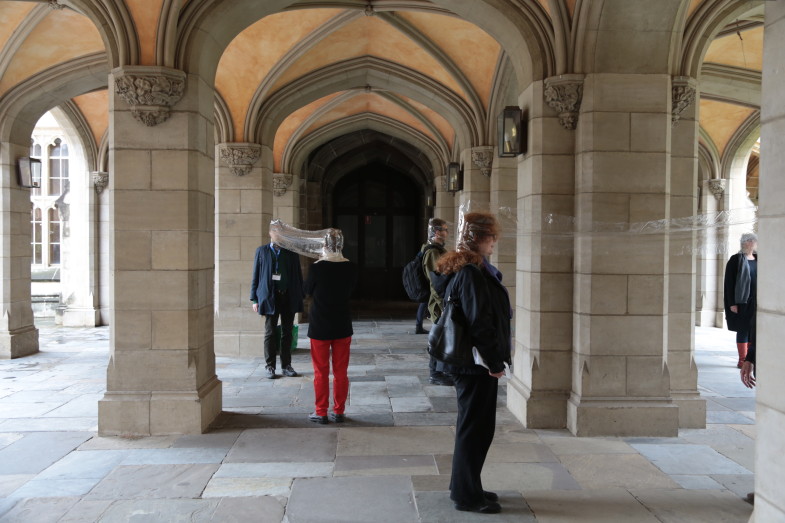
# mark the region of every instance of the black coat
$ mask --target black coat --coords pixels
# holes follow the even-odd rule
[[[259,304],[258,313],[262,315],[275,315],[275,300],[272,277],[271,247],[268,243],[257,248],[255,255],[251,288],[250,300]],[[299,257],[296,253],[282,249],[280,250],[287,264],[286,269],[290,280],[287,285],[288,290],[287,295],[291,312],[303,312],[303,284],[301,267]]]
[[[319,261],[310,267],[308,277],[304,287],[305,293],[313,297],[313,303],[309,310],[309,325],[307,334],[309,338],[320,340],[329,340],[340,339],[352,336],[353,332],[349,304],[349,300],[355,286],[357,278],[357,266],[351,262],[339,262]]]
[[[448,275],[432,273],[432,281],[435,289],[444,299],[447,287],[453,279],[455,280],[451,290],[452,297],[460,300],[460,308],[466,320],[473,343],[491,371],[495,373],[503,371],[505,362],[511,365],[511,307],[508,293],[499,280],[489,273],[487,269],[473,264],[467,264],[456,273]],[[488,369],[476,364],[466,367],[456,367],[439,362],[436,369],[452,374],[488,374]]]
[[[741,252],[731,256],[726,265],[724,280],[724,301],[725,315],[729,330],[739,332],[749,331],[755,318],[756,306],[756,287],[757,285],[755,273],[753,271],[749,298],[746,304],[735,304],[735,289],[738,273],[739,257],[744,256]],[[729,308],[733,305],[738,305],[738,313],[733,313]],[[757,260],[757,253],[754,258]]]

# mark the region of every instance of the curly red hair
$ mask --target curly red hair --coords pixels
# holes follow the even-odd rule
[[[478,252],[479,246],[486,238],[491,237],[498,238],[500,231],[500,227],[496,217],[489,213],[477,212],[464,215],[462,228],[459,232],[458,244],[458,250],[447,253],[438,259],[436,266],[437,273],[446,274],[455,273],[469,263],[479,265],[483,264],[483,256]]]

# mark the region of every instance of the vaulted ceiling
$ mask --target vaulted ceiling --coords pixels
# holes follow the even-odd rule
[[[257,141],[272,146],[276,172],[291,172],[302,158],[301,144],[312,141],[315,148],[345,133],[364,127],[392,135],[413,137],[409,142],[429,149],[429,154],[445,158],[453,157],[457,149],[484,141],[494,112],[511,96],[499,88],[499,79],[511,68],[499,43],[479,27],[441,10],[389,10],[325,8],[301,8],[270,15],[249,25],[228,44],[220,60],[215,78],[219,141]],[[759,113],[762,58],[762,8],[734,21],[715,38],[706,52],[700,78],[702,139],[721,155],[731,138]],[[77,58],[106,52],[105,43],[90,19],[71,9],[52,9],[45,3],[30,1],[0,1],[0,97],[32,75]],[[164,0],[124,0],[140,36],[139,63],[155,63],[155,34]],[[81,95],[72,100],[86,120],[97,143],[103,139],[108,123],[106,90]],[[398,89],[382,89],[349,82],[342,88],[335,87],[357,67],[370,68],[393,79]],[[716,0],[688,0],[687,16],[699,14],[706,4]],[[571,17],[576,9],[576,0],[563,0]],[[537,0],[546,14],[553,8],[548,0]]]

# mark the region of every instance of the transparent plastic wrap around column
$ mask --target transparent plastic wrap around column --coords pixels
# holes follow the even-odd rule
[[[628,251],[643,254],[642,250],[663,248],[666,241],[668,253],[672,256],[699,256],[708,257],[735,254],[739,249],[739,239],[743,233],[757,231],[758,208],[753,206],[736,209],[709,212],[683,217],[643,221],[617,222],[590,220],[573,216],[545,213],[533,219],[521,218],[514,208],[504,207],[493,209],[467,201],[459,207],[455,249],[459,250],[467,248],[475,232],[465,223],[464,216],[470,212],[491,212],[497,217],[501,230],[500,240],[513,239],[532,241],[540,254],[558,256],[574,254],[577,245],[590,241],[595,254],[601,255],[604,245],[619,243],[626,245]],[[616,248],[609,248],[608,252],[616,252]]]
[[[342,254],[343,242],[343,235],[340,229],[330,228],[312,231],[297,229],[279,220],[272,220],[269,227],[271,239],[277,244],[288,250],[304,256],[320,259],[340,260],[344,259]]]

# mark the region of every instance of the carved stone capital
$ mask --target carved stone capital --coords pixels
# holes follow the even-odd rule
[[[680,119],[681,115],[689,106],[695,102],[696,96],[696,81],[689,77],[679,76],[672,79],[672,126],[676,125]]]
[[[237,176],[242,176],[249,173],[252,167],[258,160],[261,154],[261,145],[253,143],[225,143],[219,145],[219,154],[220,158],[230,169],[231,173]]]
[[[720,201],[722,198],[726,189],[727,183],[727,179],[712,179],[708,181],[709,185],[709,189],[712,193],[717,201]]]
[[[545,87],[544,94],[547,104],[552,108],[559,113],[559,117],[561,125],[569,130],[574,130],[577,125],[579,112],[582,99],[583,81],[583,75],[573,74],[566,74],[545,79]]]
[[[59,4],[57,0],[49,0],[48,4],[51,9],[56,10],[60,10],[64,9],[65,5]]]
[[[478,147],[471,150],[471,158],[474,165],[480,169],[482,174],[487,177],[490,177],[493,160],[493,156],[494,147]]]
[[[109,173],[107,172],[96,171],[91,173],[94,187],[96,193],[100,195],[107,186],[109,181]]]
[[[291,186],[293,178],[292,174],[280,173],[273,173],[273,195],[279,197],[284,195],[289,187]]]
[[[185,87],[186,74],[182,71],[165,67],[153,66],[125,66],[114,71],[116,92],[131,108],[133,116],[139,121],[148,126],[154,126],[164,122],[169,118],[170,110],[182,97]]]

